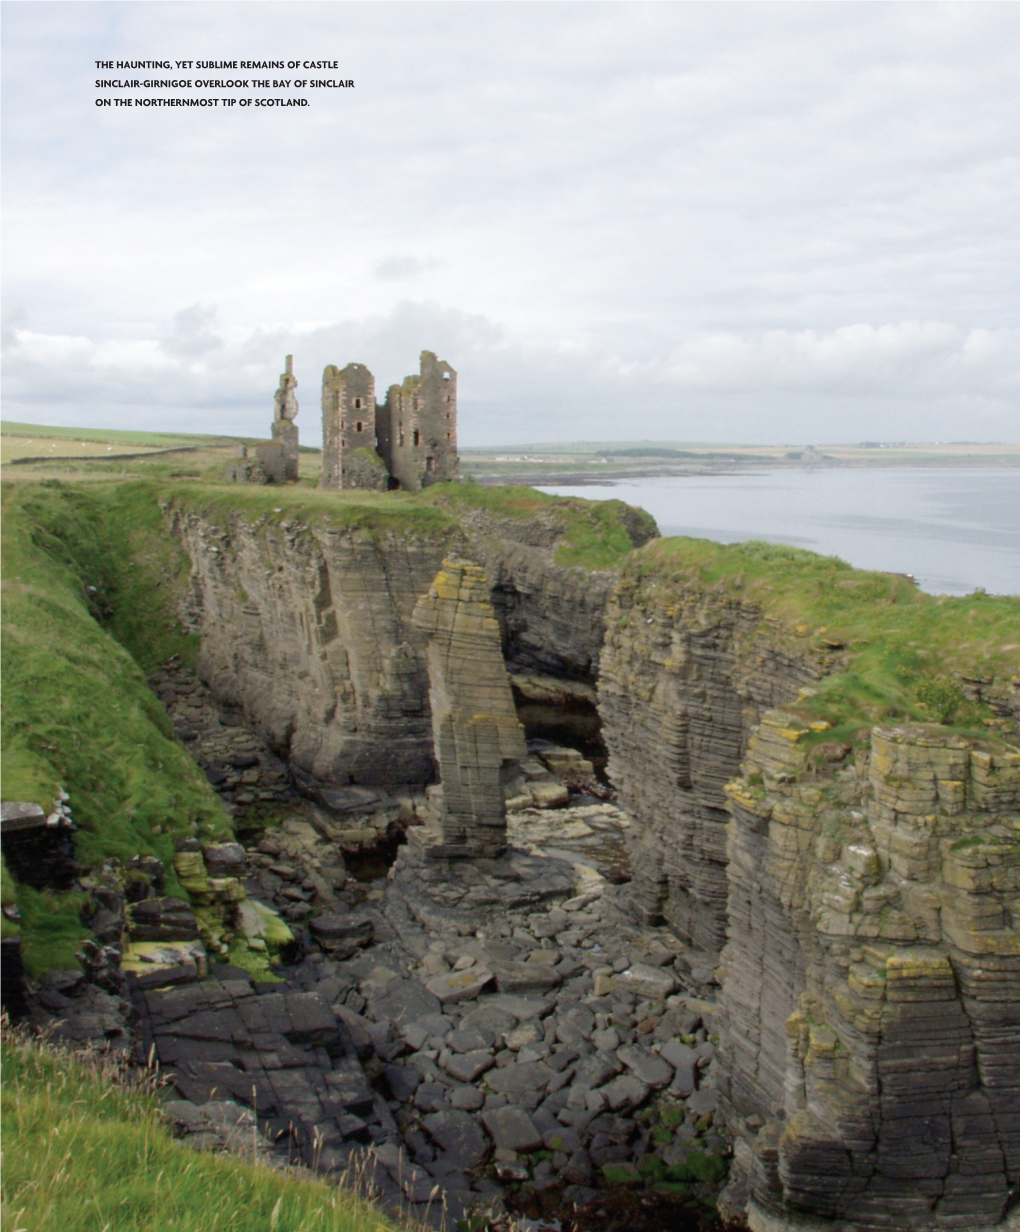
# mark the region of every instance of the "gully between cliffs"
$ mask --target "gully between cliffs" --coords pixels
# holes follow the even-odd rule
[[[664,922],[721,984],[721,1100],[733,1134],[752,1228],[988,1228],[1000,1225],[1020,1188],[1020,945],[1012,922],[1020,867],[1017,839],[1020,761],[915,728],[876,729],[864,754],[816,739],[790,710],[802,690],[839,667],[839,648],[795,641],[751,603],[677,578],[649,580],[632,564],[620,573],[564,568],[553,561],[560,530],[553,516],[522,521],[475,511],[453,532],[400,535],[232,515],[215,520],[177,505],[166,513],[193,564],[185,619],[202,640],[197,670],[219,697],[242,708],[251,723],[300,774],[325,784],[422,785],[434,780],[427,674],[412,611],[453,549],[485,568],[519,712],[533,733],[565,728],[606,749],[608,778],[633,819],[631,911],[646,922]]]

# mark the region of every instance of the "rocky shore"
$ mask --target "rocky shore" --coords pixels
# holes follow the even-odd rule
[[[356,1175],[387,1206],[451,1228],[468,1213],[493,1220],[508,1208],[529,1208],[586,1229],[611,1226],[603,1209],[607,1190],[630,1192],[632,1206],[672,1210],[675,1220],[710,1218],[732,1145],[717,1118],[715,980],[666,929],[639,925],[619,904],[626,860],[621,839],[631,820],[610,802],[573,795],[534,752],[529,768],[559,808],[518,807],[510,816],[510,851],[492,860],[439,863],[424,858],[413,826],[387,878],[354,882],[321,832],[322,807],[296,803],[293,816],[248,846],[221,843],[199,854],[209,872],[240,878],[249,900],[290,918],[293,939],[285,946],[287,961],[256,972],[216,960],[169,962],[200,930],[182,906],[172,915],[158,896],[127,908],[133,935],[160,933],[164,947],[154,963],[134,965],[126,980],[110,969],[103,988],[73,972],[48,974],[38,992],[36,1019],[57,1016],[57,1038],[131,1049],[138,1063],[157,1061],[172,1085],[166,1114],[190,1144],[303,1164],[328,1175]],[[548,764],[575,766],[582,759],[570,750],[547,746]]]

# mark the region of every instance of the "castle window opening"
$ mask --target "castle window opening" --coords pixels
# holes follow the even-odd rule
[[[443,373],[443,380],[448,381],[451,379],[451,375],[447,372],[448,373]]]
[[[362,398],[356,398],[354,402],[354,409],[361,409],[362,405]]]
[[[357,421],[355,427],[356,425],[356,431],[360,434],[363,430],[363,421]]]
[[[420,430],[415,428],[413,435],[413,443],[416,447],[420,445]]]

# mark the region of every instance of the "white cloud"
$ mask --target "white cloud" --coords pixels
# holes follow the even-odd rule
[[[1020,436],[1016,412],[1020,174],[1014,131],[1020,91],[1015,65],[1020,9],[1009,5],[392,4],[142,3],[14,4],[5,8],[5,298],[20,309],[7,374],[8,415],[158,411],[162,424],[193,416],[261,433],[283,353],[294,351],[306,404],[322,363],[360,357],[384,383],[414,369],[420,348],[438,350],[461,371],[463,404],[480,408],[479,439],[662,436],[812,440],[840,437],[850,405],[883,436]],[[320,93],[302,113],[164,112],[90,108],[95,57],[272,56],[285,46],[293,57],[337,55],[356,89]],[[620,420],[620,399],[639,410]]]
[[[933,390],[1020,395],[1020,331],[1013,329],[965,331],[956,326],[936,321],[905,321],[877,326],[859,323],[824,332],[813,330],[769,330],[751,336],[728,333],[706,334],[685,339],[670,354],[657,372],[646,370],[648,375],[679,388],[724,391],[752,391],[756,389],[835,390],[862,397],[895,389],[906,395],[920,396]]]
[[[295,329],[287,327],[224,328],[202,349],[168,349],[160,339],[94,340],[84,336],[45,335],[17,328],[5,361],[9,417],[45,421],[57,406],[87,424],[91,415],[136,416],[141,427],[148,407],[179,416],[182,427],[266,436],[271,415],[272,395],[285,354],[294,354],[302,413],[298,420],[305,443],[319,443],[318,380],[325,363],[365,362],[375,374],[379,399],[389,384],[416,370],[422,343],[454,363],[461,375],[461,437],[465,444],[550,440],[635,438],[800,441],[889,437],[889,409],[894,406],[910,438],[1008,437],[1020,389],[1020,332],[961,329],[944,323],[908,321],[876,327],[859,323],[827,332],[770,330],[752,337],[722,332],[689,336],[659,357],[634,363],[590,340],[527,338],[489,320],[424,302],[402,301],[390,313]],[[217,314],[212,308],[178,314],[202,333]],[[825,397],[840,415],[819,419],[818,400]]]
[[[426,258],[422,259],[409,254],[387,256],[377,263],[374,268],[375,276],[383,280],[394,281],[411,280],[422,274],[438,267],[441,263],[434,258]]]

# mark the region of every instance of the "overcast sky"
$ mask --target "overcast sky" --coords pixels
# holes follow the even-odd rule
[[[8,3],[3,6],[5,418],[37,422],[268,435],[274,391],[285,353],[294,353],[303,441],[318,444],[321,367],[358,359],[375,372],[378,392],[414,370],[425,347],[459,369],[461,444],[627,439],[815,444],[863,440],[1020,440],[1020,5],[1013,3],[247,3]],[[96,108],[95,79],[147,76],[95,70],[96,59],[337,59],[335,73],[172,72],[174,78],[352,78],[353,90],[210,90],[212,97],[309,97],[308,108]]]

